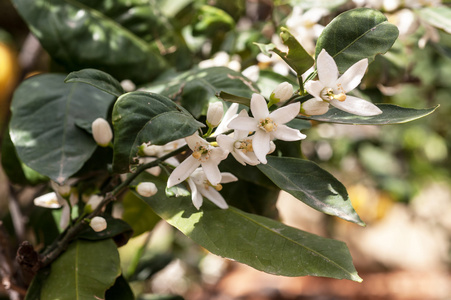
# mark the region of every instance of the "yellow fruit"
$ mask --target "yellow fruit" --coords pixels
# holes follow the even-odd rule
[[[16,52],[10,47],[7,44],[0,42],[0,129],[6,121],[5,119],[7,115],[10,97],[18,79],[19,71],[19,67]]]

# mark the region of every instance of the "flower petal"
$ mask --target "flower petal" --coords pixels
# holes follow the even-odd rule
[[[318,56],[316,64],[319,79],[325,87],[334,87],[336,82],[338,78],[338,69],[336,64],[333,58],[323,48]]]
[[[301,133],[299,130],[291,128],[287,126],[282,124],[283,125],[278,125],[277,130],[271,133],[276,138],[280,140],[289,141],[294,141],[304,139],[306,138],[306,135]]]
[[[284,107],[279,108],[273,111],[269,116],[277,125],[281,124],[285,124],[293,119],[299,114],[300,110],[300,104],[301,103],[297,102],[288,105]]]
[[[309,80],[311,81],[306,82],[305,86],[304,86],[307,92],[311,95],[315,97],[315,99],[322,101],[321,94],[322,90],[326,87],[319,81],[313,81]]]
[[[238,110],[238,104],[236,103],[232,103],[232,104],[228,109],[226,113],[225,113],[221,122],[216,129],[212,136],[216,136],[227,131],[229,129],[228,126],[228,125],[231,120],[237,116],[236,114]]]
[[[237,117],[230,121],[230,122],[228,126],[229,128],[239,130],[243,130],[248,132],[257,130],[258,120],[250,117]]]
[[[233,138],[229,136],[224,135],[221,135],[217,136],[216,140],[219,146],[223,149],[229,152],[232,152],[234,148],[235,138]]]
[[[341,110],[345,111],[352,114],[363,116],[372,116],[377,115],[383,113],[377,106],[372,103],[362,99],[355,97],[351,96],[347,96],[346,100],[342,102],[334,99],[330,101],[330,104],[336,107]]]
[[[325,101],[318,101],[315,99],[310,99],[302,103],[301,112],[302,113],[306,115],[321,115],[326,113],[329,109],[329,103]]]
[[[209,145],[207,141],[205,141],[202,137],[201,138],[197,132],[192,135],[185,138],[186,142],[192,151],[193,150],[196,148],[201,145],[205,147]]]
[[[266,156],[270,149],[270,134],[265,132],[261,130],[256,131],[256,132],[252,141],[252,146],[255,154],[258,159],[261,163],[265,164],[267,163]]]
[[[190,177],[189,179],[188,177],[187,182],[191,190],[191,195],[192,201],[194,206],[199,210],[203,202],[203,198],[194,182]]]
[[[222,179],[220,183],[228,183],[238,181],[238,178],[234,175],[231,173],[227,172],[223,172],[222,174],[221,172],[222,178]]]
[[[207,161],[202,163],[202,168],[208,181],[214,186],[220,183],[222,176],[219,169],[217,164],[214,161],[208,160]]]
[[[200,165],[200,161],[196,159],[192,156],[190,156],[184,160],[179,166],[177,166],[168,178],[167,187],[171,187],[182,182],[191,175],[192,172]]]
[[[338,91],[345,93],[351,91],[357,87],[360,83],[365,73],[368,66],[368,59],[364,58],[353,65],[338,79],[336,83],[342,90],[338,89]]]
[[[265,119],[269,114],[269,112],[266,101],[262,95],[254,93],[251,98],[250,107],[253,115],[255,119],[259,120],[261,119]]]
[[[227,209],[228,207],[227,203],[226,202],[220,193],[213,188],[211,187],[207,187],[209,188],[204,188],[200,189],[200,193],[203,195],[212,202],[222,209]]]
[[[246,153],[240,150],[238,150],[232,153],[232,154],[237,161],[241,163],[241,160],[243,163],[241,164],[245,165],[248,164],[254,166],[260,164],[260,162],[257,158],[254,152],[248,152]]]

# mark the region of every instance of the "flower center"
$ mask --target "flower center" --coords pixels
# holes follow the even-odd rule
[[[215,184],[215,186],[211,184],[208,180],[205,180],[204,183],[204,187],[207,191],[210,187],[213,187],[215,190],[220,191],[221,191],[223,187],[222,186],[219,182],[216,186]]]
[[[245,140],[239,140],[235,142],[234,147],[236,149],[242,150],[244,153],[249,152],[253,152],[252,141],[251,139],[247,139]]]
[[[265,131],[266,132],[271,132],[276,130],[277,129],[277,125],[271,118],[267,117],[267,118],[260,120],[259,125],[258,127]]]
[[[192,156],[198,160],[203,162],[209,159],[210,155],[210,149],[204,146],[200,146],[196,147],[192,154]]]
[[[335,94],[333,89],[331,88],[325,88],[321,91],[320,96],[320,97],[324,100],[328,102],[331,100],[335,99],[342,102],[346,100],[346,95],[343,90],[341,93],[337,94]],[[341,90],[342,90],[340,86],[339,88]]]

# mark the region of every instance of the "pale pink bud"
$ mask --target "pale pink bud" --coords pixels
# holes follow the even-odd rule
[[[104,230],[107,228],[107,224],[106,220],[102,217],[97,216],[93,218],[92,218],[90,222],[90,225],[92,229],[96,232],[99,232]]]
[[[223,117],[224,111],[222,102],[213,102],[215,103],[210,103],[208,108],[207,115],[207,124],[208,124],[212,127],[217,127],[221,121],[222,117]]]
[[[137,193],[142,196],[145,197],[150,197],[156,194],[158,190],[155,184],[151,182],[140,182],[136,188]]]
[[[108,146],[112,139],[113,135],[111,128],[109,124],[105,119],[101,118],[97,118],[92,124],[92,131],[93,137],[96,142],[99,146],[106,147]]]
[[[281,101],[283,102],[289,99],[293,94],[293,87],[290,83],[286,82],[283,82],[278,85],[270,95],[270,99],[273,103],[277,103]]]

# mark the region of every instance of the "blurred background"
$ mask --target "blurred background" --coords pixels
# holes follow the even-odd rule
[[[277,26],[287,26],[309,52],[313,53],[316,38],[332,18],[342,12],[357,7],[369,7],[381,10],[400,31],[400,37],[391,50],[373,62],[361,86],[363,95],[377,103],[390,103],[412,108],[428,108],[441,105],[432,115],[405,124],[385,126],[355,126],[314,123],[307,133],[309,138],[302,142],[302,154],[333,174],[346,186],[355,209],[367,226],[362,227],[320,213],[282,192],[276,205],[281,219],[286,224],[312,233],[346,242],[363,283],[314,277],[290,278],[272,276],[210,254],[165,223],[159,221],[152,233],[141,233],[120,249],[124,271],[132,265],[137,248],[149,263],[141,268],[132,285],[134,291],[181,296],[185,299],[319,299],[428,299],[451,300],[451,165],[449,152],[451,148],[451,7],[442,1],[304,1],[300,0],[274,1],[257,0],[209,1],[142,1],[147,5],[172,8],[173,26],[184,36],[184,62],[177,65],[180,70],[198,63],[200,67],[227,66],[244,74],[259,84],[266,95],[280,82],[295,79],[290,69],[274,56],[270,58],[261,54],[254,42],[278,44]],[[4,148],[12,92],[23,79],[34,73],[64,71],[49,55],[32,35],[10,1],[0,0],[0,134]],[[25,211],[34,192],[11,182],[0,169],[0,218],[4,221],[20,207]],[[213,14],[205,9],[204,4],[218,9],[225,14]],[[19,189],[21,194],[19,201],[10,201]],[[132,90],[136,83],[123,81]],[[167,299],[182,299],[177,296],[167,296]],[[24,232],[15,233],[24,236],[30,233]],[[25,214],[22,222],[29,222]]]

